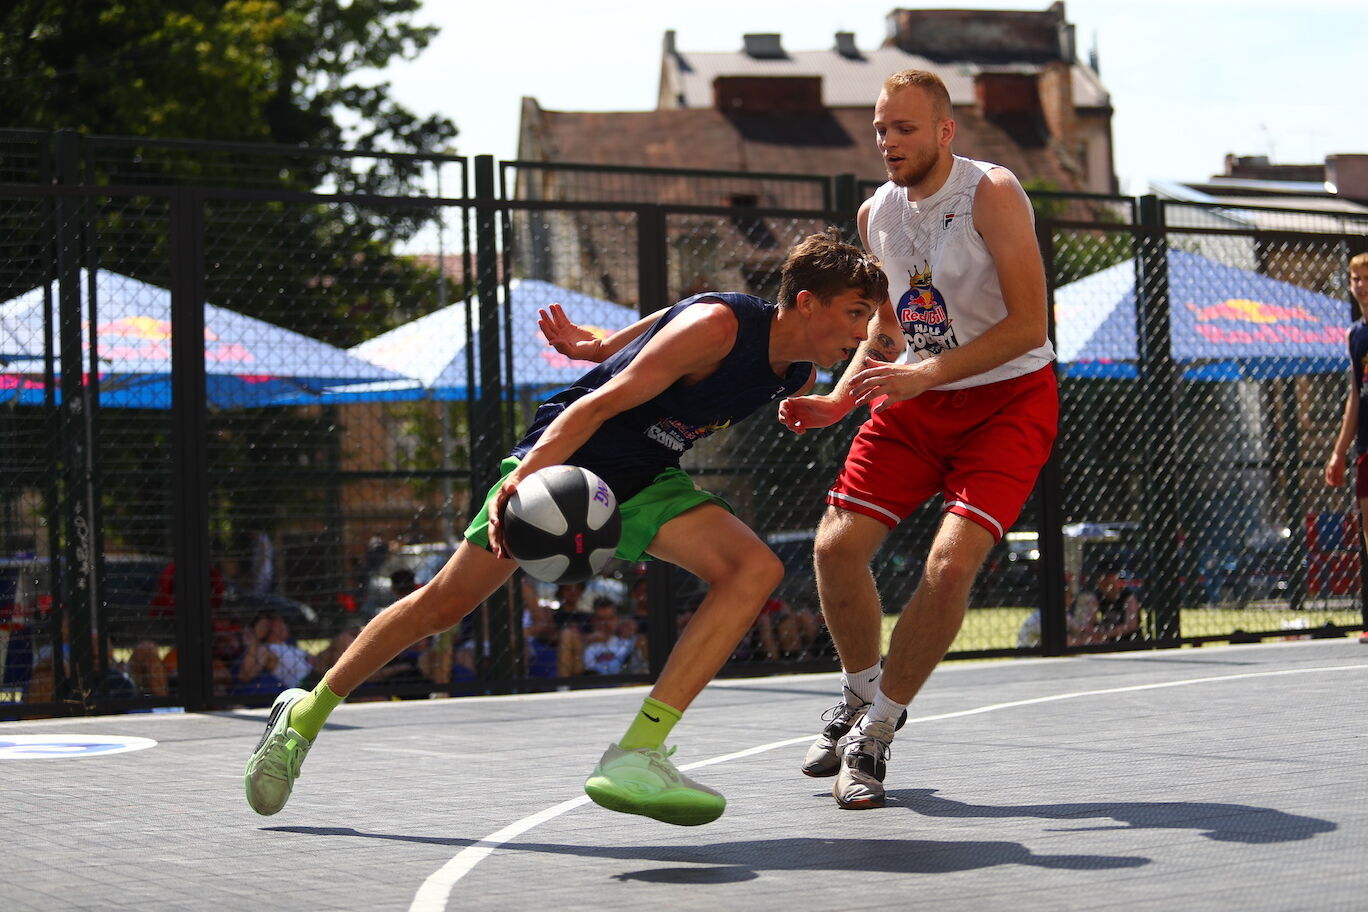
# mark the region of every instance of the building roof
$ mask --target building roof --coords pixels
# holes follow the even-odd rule
[[[1012,63],[937,62],[892,46],[857,52],[859,56],[849,56],[836,49],[788,52],[783,57],[759,58],[745,52],[682,52],[671,47],[668,38],[661,77],[659,108],[705,108],[713,105],[713,82],[720,76],[822,76],[822,101],[829,107],[870,109],[887,75],[913,67],[934,72],[945,82],[954,106],[972,106],[975,102],[975,77],[982,72],[1011,72],[1034,74],[1042,70],[1042,64],[1024,61]],[[1110,109],[1110,97],[1094,70],[1086,66],[1075,63],[1071,68],[1074,103],[1078,109]]]
[[[777,116],[728,114],[709,107],[641,112],[559,112],[540,109],[534,99],[524,99],[522,159],[618,165],[823,175],[853,173],[861,180],[883,181],[887,177],[875,146],[869,100],[857,108],[838,107],[810,114]],[[1006,166],[1023,181],[1044,179],[1061,188],[1075,188],[1077,183],[1047,146],[1024,149],[1002,129],[971,109],[957,111],[956,153]],[[535,141],[528,131],[534,121],[538,124]],[[534,141],[543,147],[527,148]]]

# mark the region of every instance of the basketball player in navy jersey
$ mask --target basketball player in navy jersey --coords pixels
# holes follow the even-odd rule
[[[780,419],[797,432],[834,423],[860,405],[872,411],[853,442],[843,469],[830,491],[816,538],[814,558],[821,608],[842,661],[844,697],[822,717],[828,723],[807,753],[801,770],[809,776],[836,776],[832,794],[842,808],[881,807],[885,801],[883,781],[891,742],[910,702],[948,650],[962,624],[972,582],[991,548],[1015,522],[1050,451],[1056,431],[1058,404],[1047,325],[1046,285],[1029,202],[1016,178],[1004,168],[951,154],[955,128],[949,94],[938,76],[909,69],[888,77],[875,107],[874,130],[889,179],[859,210],[860,237],[889,277],[891,300],[884,302],[871,325],[870,337],[830,394],[790,399],[781,405]],[[894,628],[886,661],[880,665],[882,611],[869,562],[890,530],[938,492],[944,496],[944,514],[929,549],[922,578]]]
[[[539,321],[547,340],[563,353],[600,364],[540,407],[527,434],[501,465],[502,473],[451,559],[427,585],[400,599],[368,624],[313,691],[287,690],[277,698],[263,736],[245,770],[248,804],[261,815],[277,813],[288,799],[301,764],[332,709],[404,648],[456,625],[508,579],[517,567],[503,549],[497,517],[521,480],[547,465],[569,464],[591,469],[611,485],[619,502],[623,530],[616,556],[633,561],[648,555],[676,564],[709,584],[709,592],[680,636],[649,696],[621,739],[604,753],[584,789],[601,806],[681,825],[706,824],[724,812],[724,796],[679,774],[663,744],[673,725],[731,654],[782,577],[782,563],[719,497],[699,489],[680,467],[680,458],[695,442],[772,402],[810,390],[817,368],[842,362],[862,343],[873,312],[888,297],[885,275],[857,248],[820,233],[792,248],[783,266],[777,305],[743,293],[706,293],[689,298],[599,341],[578,327],[556,306]]]
[[[1351,258],[1348,265],[1350,293],[1359,309],[1360,317],[1347,331],[1349,367],[1349,384],[1340,428],[1324,469],[1324,480],[1332,487],[1343,486],[1346,477],[1349,454],[1355,453],[1354,488],[1359,511],[1362,532],[1368,544],[1368,411],[1362,408],[1362,394],[1368,367],[1368,253],[1359,253]],[[1359,641],[1368,645],[1368,601],[1362,607],[1365,629]]]

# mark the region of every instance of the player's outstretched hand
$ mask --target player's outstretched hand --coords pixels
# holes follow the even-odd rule
[[[551,346],[558,352],[575,360],[588,361],[597,363],[603,360],[601,352],[601,341],[598,336],[572,322],[565,314],[561,305],[553,303],[547,310],[538,309],[538,325],[541,332]]]
[[[871,357],[866,360],[866,366],[851,378],[850,389],[856,405],[868,405],[873,412],[880,412],[896,403],[916,397],[926,390],[921,375],[915,365],[895,364]]]
[[[786,398],[780,402],[778,413],[779,420],[789,429],[795,433],[802,434],[808,429],[830,426],[845,416],[854,404],[850,402],[841,403],[824,394]]]

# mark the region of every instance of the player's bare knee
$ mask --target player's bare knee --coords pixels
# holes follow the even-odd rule
[[[970,556],[950,549],[937,549],[928,556],[923,577],[923,585],[942,591],[966,590],[972,585],[981,564]]]

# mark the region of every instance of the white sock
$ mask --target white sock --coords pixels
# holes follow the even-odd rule
[[[882,722],[895,726],[903,711],[906,709],[906,704],[899,704],[887,697],[883,692],[879,690],[861,722],[861,726],[874,722]]]
[[[881,664],[876,664],[870,668],[855,672],[848,672],[843,670],[842,677],[843,690],[846,702],[853,706],[859,706],[872,702],[877,694],[881,672]]]

